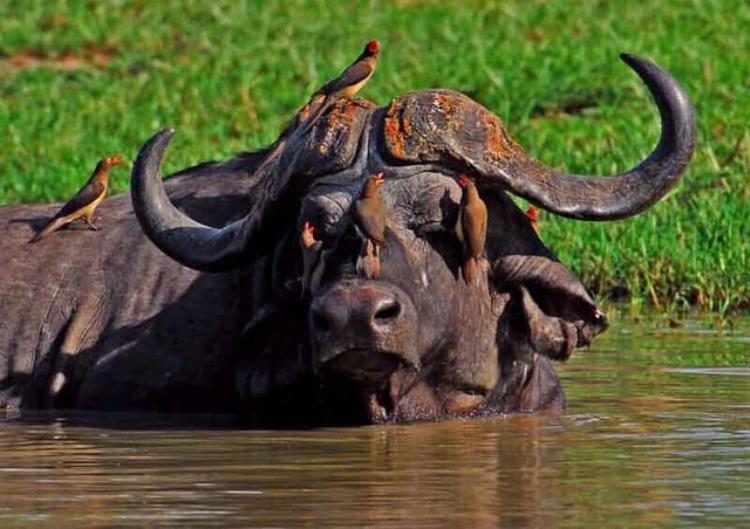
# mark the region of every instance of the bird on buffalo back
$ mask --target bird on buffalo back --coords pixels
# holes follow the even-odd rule
[[[477,271],[484,249],[487,231],[487,221],[488,217],[486,204],[480,197],[475,184],[468,176],[461,175],[457,181],[463,190],[455,232],[462,245],[463,255],[462,273],[466,284],[473,284],[477,276]]]
[[[367,43],[362,52],[352,64],[343,71],[340,75],[323,86],[313,95],[306,109],[313,108],[315,109],[311,117],[307,118],[307,123],[303,132],[307,132],[327,108],[334,104],[338,99],[347,98],[351,99],[361,90],[370,79],[376,68],[380,44],[378,40],[372,40]]]
[[[380,192],[380,187],[384,183],[383,172],[368,177],[359,198],[355,201],[352,210],[352,214],[355,225],[363,241],[362,249],[356,265],[357,272],[369,279],[378,277],[380,273],[380,248],[385,245],[385,209]]]
[[[52,218],[45,227],[36,234],[29,242],[37,242],[66,225],[76,220],[82,220],[93,230],[99,229],[92,221],[95,210],[104,198],[107,190],[110,170],[115,167],[124,163],[120,152],[99,161],[93,173],[86,183]]]

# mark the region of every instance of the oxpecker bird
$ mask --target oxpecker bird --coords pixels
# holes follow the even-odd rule
[[[463,247],[463,263],[462,268],[464,280],[468,284],[472,284],[476,278],[479,261],[484,251],[487,229],[487,208],[484,202],[480,197],[474,182],[465,175],[461,175],[458,180],[459,185],[464,189],[459,210],[458,218],[455,229],[457,236]]]
[[[301,290],[301,294],[303,297],[309,288],[311,275],[318,260],[322,246],[322,241],[316,240],[314,236],[315,228],[309,222],[305,221],[303,227],[299,240],[303,261],[303,270]]]
[[[42,230],[37,233],[29,242],[37,242],[66,225],[76,220],[82,220],[93,230],[99,229],[92,221],[95,210],[106,195],[110,170],[114,167],[124,164],[120,152],[99,161],[93,173],[84,186],[77,192],[75,196],[62,207]]]
[[[384,181],[382,172],[369,177],[366,182],[360,196],[355,202],[352,209],[352,214],[355,225],[363,241],[362,250],[356,264],[357,272],[370,279],[378,277],[380,273],[380,247],[385,246],[385,208],[380,193],[380,187]]]
[[[380,49],[380,44],[378,40],[371,40],[366,45],[359,57],[336,78],[330,81],[318,90],[312,97],[308,108],[315,108],[311,117],[307,119],[307,124],[303,132],[307,132],[325,110],[341,98],[353,98],[364,86],[369,80],[376,68],[378,54]]]

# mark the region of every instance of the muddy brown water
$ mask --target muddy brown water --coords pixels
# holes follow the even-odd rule
[[[589,349],[577,352],[569,364],[559,367],[570,403],[562,416],[516,416],[427,424],[291,431],[259,431],[237,428],[232,417],[177,417],[119,414],[26,414],[0,419],[0,528],[189,527],[610,527],[750,527],[750,320],[733,332],[706,330],[696,322],[675,330],[653,323],[635,326],[618,322]]]

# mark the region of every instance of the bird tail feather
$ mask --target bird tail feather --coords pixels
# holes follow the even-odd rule
[[[322,114],[330,105],[324,98],[319,104],[318,108],[314,110],[313,114],[307,118],[302,134],[306,134],[309,130],[315,123]]]
[[[466,284],[474,284],[476,278],[478,274],[478,261],[475,257],[471,256],[467,256],[464,260],[462,268],[463,276]]]
[[[28,242],[31,243],[37,242],[41,240],[70,222],[66,217],[60,217],[62,218],[57,218],[52,221],[43,229],[31,238]]]
[[[359,276],[363,276],[368,279],[376,279],[380,274],[380,262],[378,246],[368,238],[363,244],[362,249],[356,263],[356,270]]]

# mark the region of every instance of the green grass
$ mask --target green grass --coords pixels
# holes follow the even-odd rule
[[[497,113],[522,145],[544,162],[575,172],[607,174],[628,168],[650,150],[658,138],[658,120],[652,102],[636,76],[617,59],[619,51],[644,55],[669,69],[684,84],[698,111],[699,139],[695,159],[679,187],[661,203],[637,218],[611,223],[583,223],[543,215],[542,236],[600,297],[617,288],[627,289],[635,306],[644,301],[666,309],[684,306],[701,291],[706,309],[723,312],[750,306],[750,262],[747,245],[750,217],[750,4],[744,0],[679,0],[639,3],[631,0],[482,2],[476,1],[265,2],[40,1],[0,1],[0,124],[0,203],[61,200],[76,190],[98,157],[120,149],[131,159],[145,139],[162,126],[173,125],[180,131],[166,165],[169,171],[206,159],[218,159],[271,142],[289,117],[322,82],[338,73],[372,36],[384,43],[378,71],[362,94],[382,104],[405,91],[429,87],[448,87],[463,91]],[[37,68],[12,67],[19,54],[32,52],[43,59]],[[125,190],[128,184],[127,170],[115,174],[114,190]],[[112,58],[94,66],[94,51],[107,49]],[[75,67],[66,71],[54,67],[66,55]]]

